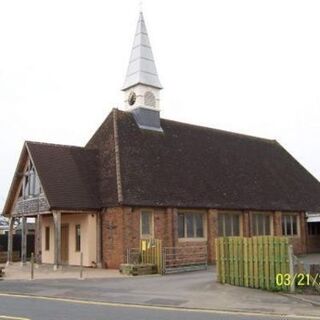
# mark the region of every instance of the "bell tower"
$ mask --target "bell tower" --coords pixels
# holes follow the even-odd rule
[[[124,95],[125,109],[133,113],[135,119],[138,125],[142,129],[146,129],[158,131],[162,131],[160,124],[160,91],[162,88],[157,72],[149,39],[142,11],[140,12],[129,63],[124,85],[122,89]]]

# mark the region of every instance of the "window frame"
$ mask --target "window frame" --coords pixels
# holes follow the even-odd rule
[[[300,217],[299,213],[282,213],[281,218],[281,226],[282,236],[294,238],[295,237],[300,237]],[[296,219],[296,223],[297,233],[295,234],[287,234],[287,223],[285,223],[285,233],[284,230],[284,225],[283,227],[284,221],[288,218],[290,218],[291,222],[291,228],[293,231],[293,223],[291,219],[294,218]]]
[[[45,251],[50,251],[50,237],[51,239],[50,234],[51,231],[50,228],[51,230],[50,226],[45,226]]]
[[[206,241],[207,239],[207,216],[206,212],[197,210],[179,210],[177,213],[177,230],[178,240],[179,242],[190,241]],[[193,230],[194,237],[187,236],[187,223],[185,217],[186,215],[190,215],[191,213],[193,216],[192,220]],[[201,215],[202,219],[203,236],[202,237],[198,237],[196,233],[197,233],[197,231],[196,220],[195,215]],[[179,232],[179,215],[183,215],[184,217],[184,237],[180,237]]]
[[[260,211],[252,211],[251,213],[250,211],[251,229],[251,235],[254,236],[273,236],[274,234],[274,230],[273,225],[274,221],[274,217],[272,212]],[[269,217],[269,226],[270,234],[260,234],[255,232],[256,225],[254,217],[256,216],[260,216]]]
[[[243,234],[243,212],[237,211],[219,211],[218,214],[217,225],[218,223],[218,236],[221,237],[228,237],[230,236],[235,237],[242,236]],[[226,235],[226,223],[225,219],[226,215],[233,216],[238,216],[239,218],[239,235],[233,235],[235,234],[230,235]],[[223,234],[220,234],[220,217],[224,217],[223,220]],[[233,223],[231,226],[231,229],[233,232],[234,228]]]
[[[81,224],[76,224],[75,227],[75,252],[81,252]],[[79,234],[78,232],[79,230]]]
[[[151,209],[141,209],[140,212],[140,238],[143,239],[149,239],[154,238],[154,211]],[[148,234],[143,234],[143,226],[142,219],[143,213],[145,213],[150,214],[151,218],[150,219],[150,226],[149,224],[150,230],[151,232]]]

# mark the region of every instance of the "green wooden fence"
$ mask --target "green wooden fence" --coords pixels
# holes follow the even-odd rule
[[[218,277],[218,281],[222,283],[227,283],[233,285],[264,289],[269,290],[289,290],[290,286],[282,284],[281,286],[277,285],[276,278],[277,274],[289,274],[289,268],[288,239],[285,237],[262,236],[249,238],[241,237],[227,237],[217,238],[215,243],[216,249],[216,261]]]

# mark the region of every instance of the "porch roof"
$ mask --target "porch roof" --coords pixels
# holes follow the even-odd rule
[[[98,186],[99,177],[98,176],[98,151],[72,146],[50,144],[26,141],[26,145],[36,169],[51,209],[59,208],[68,209],[96,209],[100,208],[100,202]]]

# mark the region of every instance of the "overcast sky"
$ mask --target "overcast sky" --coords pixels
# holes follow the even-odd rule
[[[269,0],[265,1],[163,0],[144,0],[143,9],[157,67],[163,87],[161,105],[161,117],[217,128],[259,136],[277,140],[313,174],[320,179],[320,1]],[[99,0],[82,1],[60,0],[50,1],[0,0],[0,143],[1,147],[0,170],[0,211],[3,206],[24,140],[32,140],[65,144],[84,145],[113,107],[124,108],[120,90],[124,80],[139,11],[139,0]]]

